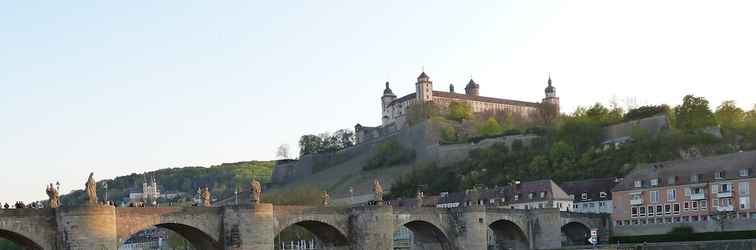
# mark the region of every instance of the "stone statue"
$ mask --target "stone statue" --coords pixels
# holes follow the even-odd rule
[[[94,178],[93,177],[93,173],[90,173],[89,177],[86,183],[85,184],[85,190],[88,196],[88,204],[92,205],[96,205],[97,204],[96,183]]]
[[[209,190],[207,186],[206,186],[202,188],[201,195],[202,206],[205,207],[210,207],[211,205],[210,194]]]
[[[252,204],[259,204],[261,201],[262,194],[262,190],[261,183],[256,180],[254,178],[250,184],[250,195]]]
[[[416,194],[416,207],[418,207],[418,208],[423,206],[423,202],[424,194],[423,192],[418,190]]]
[[[49,207],[52,208],[56,208],[60,207],[60,203],[59,192],[53,185],[54,184],[50,183],[46,190],[46,192],[49,198]]]
[[[373,184],[374,200],[377,202],[382,202],[383,200],[383,189],[378,178],[375,178]]]
[[[322,204],[324,207],[328,207],[330,203],[330,196],[328,192],[327,191],[323,191],[323,193],[321,197],[322,201]]]

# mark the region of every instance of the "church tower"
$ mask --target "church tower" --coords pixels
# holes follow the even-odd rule
[[[552,86],[552,81],[549,74],[548,82],[548,86],[545,89],[545,98],[543,99],[543,103],[548,103],[556,105],[557,109],[558,112],[559,108],[559,99],[556,95],[556,92],[555,87]]]
[[[385,125],[388,123],[389,118],[392,114],[389,114],[388,105],[397,98],[396,97],[396,96],[392,91],[389,86],[388,80],[385,84],[385,88],[383,92],[383,94],[381,98],[382,108],[382,124]]]
[[[428,75],[424,71],[417,77],[416,90],[416,98],[418,103],[422,103],[432,101],[433,97],[432,87],[432,83]]]
[[[465,89],[465,94],[471,96],[479,96],[479,90],[480,86],[471,79],[470,80],[466,86]]]

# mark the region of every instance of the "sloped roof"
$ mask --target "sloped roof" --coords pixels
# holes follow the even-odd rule
[[[461,203],[468,201],[496,199],[505,198],[506,202],[512,204],[553,200],[569,200],[569,196],[556,183],[549,179],[542,180],[523,182],[517,185],[511,185],[489,189],[479,190],[476,198],[475,191],[450,193],[439,199],[438,203],[442,204],[458,202]],[[544,198],[539,197],[541,192],[545,192]],[[534,194],[532,199],[528,198],[529,193]],[[514,195],[519,195],[518,200],[514,200]]]
[[[612,200],[611,191],[617,184],[616,179],[612,177],[608,178],[601,178],[582,180],[576,181],[564,182],[558,185],[569,195],[570,194],[574,195],[574,201],[577,202],[591,201],[608,200]],[[587,195],[587,200],[583,200],[581,196],[585,192]],[[600,193],[605,191],[606,196],[602,199]]]
[[[694,184],[691,180],[691,176],[696,175],[701,175],[702,179],[698,183],[715,180],[714,176],[716,172],[724,171],[724,179],[729,180],[754,177],[753,171],[756,167],[756,151],[747,151],[701,158],[651,163],[639,165],[624,177],[623,181],[616,185],[613,191],[622,191],[634,189],[634,181],[638,180],[642,181],[642,188],[649,188],[649,180],[659,177],[658,187],[677,185]],[[738,176],[740,169],[750,169],[749,176],[744,177]],[[668,180],[673,177],[675,184],[670,184]]]

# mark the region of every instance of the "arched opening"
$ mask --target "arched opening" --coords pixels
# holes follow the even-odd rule
[[[411,221],[401,226],[394,234],[394,249],[397,250],[402,249],[402,250],[441,249],[445,250],[452,249],[451,245],[447,237],[443,232],[443,231],[431,223],[424,221]]]
[[[167,223],[163,224],[158,224],[153,227],[142,230],[130,235],[128,239],[124,240],[118,248],[120,250],[153,249],[161,249],[165,248],[170,249],[201,250],[219,250],[223,249],[222,243],[213,240],[212,237],[198,229],[187,225],[172,223]]]
[[[511,221],[505,220],[501,220],[493,222],[489,225],[488,242],[488,249],[496,250],[503,249],[529,249],[529,247],[526,235],[521,228]]]
[[[571,222],[566,224],[561,227],[562,242],[562,246],[586,245],[590,244],[588,240],[590,237],[590,228],[583,224],[578,222]]]
[[[290,225],[277,234],[274,240],[274,248],[277,249],[349,249],[349,242],[346,236],[339,230],[333,226],[319,221],[306,220]]]
[[[0,230],[0,249],[7,249],[16,250],[14,249],[22,250],[20,249],[27,250],[42,250],[43,248],[32,240],[18,233],[10,231],[4,230]]]

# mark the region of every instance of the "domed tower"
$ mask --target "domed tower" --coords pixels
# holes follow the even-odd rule
[[[432,88],[432,83],[428,75],[424,71],[417,77],[416,88],[416,98],[418,103],[422,103],[432,101],[433,97]]]
[[[465,89],[465,93],[466,95],[475,96],[479,96],[479,90],[480,86],[471,79],[470,80],[466,86]]]
[[[545,97],[543,100],[544,103],[548,103],[556,105],[558,111],[559,105],[559,99],[556,95],[555,87],[552,86],[552,81],[549,74],[548,82],[548,86],[545,89]]]
[[[382,106],[382,124],[384,125],[388,123],[389,119],[390,116],[388,107],[390,103],[396,99],[396,96],[392,91],[389,86],[388,80],[385,84],[385,88],[383,92],[383,94],[381,98]]]

